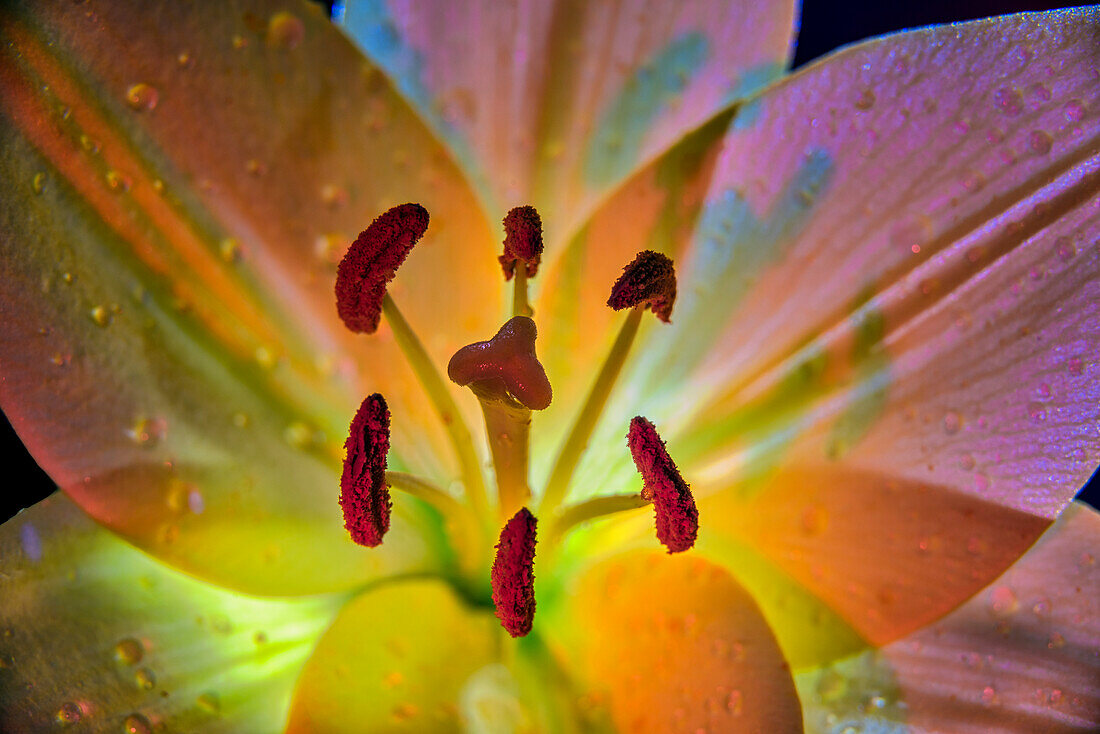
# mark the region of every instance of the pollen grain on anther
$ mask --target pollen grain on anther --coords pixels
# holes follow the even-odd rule
[[[660,320],[669,323],[676,294],[676,280],[673,260],[662,254],[648,249],[639,253],[635,259],[625,267],[623,273],[613,286],[607,305],[615,310],[620,310],[642,304],[647,305]]]
[[[380,215],[354,241],[338,266],[335,288],[338,314],[349,330],[358,333],[373,333],[378,329],[387,284],[395,275],[398,268],[427,229],[429,218],[427,210],[418,203],[406,203],[392,208]]]
[[[642,496],[653,501],[656,515],[656,531],[658,539],[668,550],[670,554],[687,550],[694,546],[698,530],[698,513],[692,493],[680,474],[652,423],[638,415],[631,422],[628,434],[628,444],[635,464],[643,479],[644,485]]]
[[[385,477],[387,453],[389,449],[390,415],[386,402],[380,394],[375,393],[365,398],[352,421],[345,445],[346,453],[341,481],[340,503],[344,516],[345,526],[355,543],[369,547],[375,547],[381,544],[384,535],[389,529],[392,503]]]
[[[503,220],[506,235],[503,245],[503,254],[498,258],[507,281],[513,277],[517,262],[523,263],[526,277],[534,277],[537,273],[543,249],[542,225],[540,216],[534,206],[519,206],[510,210]]]
[[[535,553],[537,518],[524,506],[506,523],[501,532],[491,573],[492,597],[498,619],[512,637],[523,637],[531,631],[535,612],[534,580],[533,565]]]

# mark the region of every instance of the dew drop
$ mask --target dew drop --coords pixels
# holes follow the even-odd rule
[[[303,22],[297,16],[285,11],[280,11],[271,16],[268,23],[267,40],[271,47],[283,50],[291,50],[298,46],[304,38],[305,30]]]
[[[264,175],[267,171],[267,166],[262,161],[253,158],[246,161],[245,167],[248,174],[257,177]]]
[[[1027,407],[1028,417],[1033,423],[1040,424],[1046,421],[1047,417],[1047,412],[1045,407],[1043,404],[1036,402],[1030,402]]]
[[[349,194],[346,188],[336,184],[327,184],[322,187],[320,194],[322,202],[328,207],[335,209],[343,206],[347,204],[350,198]]]
[[[32,189],[35,194],[42,194],[45,188],[46,178],[46,174],[41,172],[35,174],[32,179]]]
[[[90,310],[89,315],[92,320],[97,326],[104,327],[108,326],[113,321],[113,315],[111,310],[105,306],[101,305],[97,305]]]
[[[1049,616],[1051,609],[1051,602],[1047,597],[1042,597],[1035,601],[1032,607],[1032,611],[1036,616],[1041,617]]]
[[[1014,116],[1019,114],[1022,110],[1023,105],[1022,94],[1017,89],[1006,87],[1002,87],[994,92],[993,101],[996,108],[1007,116]]]
[[[408,721],[414,718],[418,715],[419,711],[418,707],[411,703],[402,703],[394,707],[391,712],[394,719],[403,722]]]
[[[122,731],[126,734],[151,734],[152,730],[152,726],[148,719],[143,715],[138,713],[132,713],[123,722]]]
[[[1042,382],[1036,389],[1036,395],[1041,399],[1045,400],[1051,398],[1052,394],[1052,389],[1048,383]]]
[[[740,716],[743,712],[743,695],[741,691],[736,689],[731,691],[727,699],[726,706],[727,710],[734,716]]]
[[[146,83],[138,83],[129,87],[126,93],[126,102],[133,109],[139,111],[146,111],[153,110],[156,106],[159,100],[159,91],[154,87]]]
[[[265,645],[268,641],[268,636],[265,632],[261,630],[254,633],[252,638],[255,645],[260,646]]]
[[[991,592],[991,608],[994,615],[1000,617],[1006,617],[1015,613],[1019,607],[1017,596],[1009,587],[1003,586],[999,586]]]
[[[820,536],[825,530],[828,523],[828,514],[826,510],[819,505],[812,505],[804,509],[801,516],[801,527],[803,534],[810,536]]]
[[[1067,362],[1067,368],[1070,373],[1074,375],[1079,376],[1083,374],[1084,368],[1083,360],[1078,356],[1073,356]]]
[[[232,419],[234,426],[241,429],[246,428],[249,424],[249,416],[242,412],[237,412],[233,414]]]
[[[854,101],[854,105],[857,109],[865,111],[871,109],[874,105],[876,101],[876,97],[873,91],[869,88],[865,88],[861,92],[858,98]]]
[[[56,714],[56,720],[62,726],[70,726],[80,721],[83,713],[79,704],[72,702],[66,702],[61,705]]]
[[[300,421],[295,421],[286,427],[284,431],[284,440],[290,445],[296,448],[302,449],[307,448],[313,443],[313,432],[308,425]]]
[[[81,147],[86,151],[93,154],[99,153],[100,148],[100,144],[95,140],[85,134],[81,134],[79,140]]]
[[[1033,130],[1028,137],[1028,146],[1033,153],[1040,155],[1049,153],[1052,147],[1053,139],[1051,135],[1043,130]]]
[[[196,704],[199,709],[210,714],[219,714],[221,706],[220,700],[216,693],[212,692],[205,692],[196,697]]]
[[[141,417],[126,431],[126,435],[137,445],[148,448],[155,446],[167,435],[167,421],[163,418],[151,418]]]
[[[242,36],[236,33],[231,40],[232,47],[236,50],[241,50],[247,47],[248,43],[247,39]]]
[[[1065,646],[1065,638],[1061,633],[1053,632],[1048,639],[1047,645],[1048,649],[1059,649]]]
[[[996,703],[997,699],[995,689],[991,686],[986,686],[983,690],[981,696],[982,703],[988,706]]]
[[[261,346],[255,350],[254,355],[257,362],[263,369],[271,369],[275,366],[277,359],[275,353],[269,347]]]
[[[129,191],[132,186],[132,179],[122,172],[112,169],[107,172],[105,176],[105,180],[108,187],[113,191],[124,193]]]
[[[152,690],[156,684],[156,677],[153,671],[148,668],[140,668],[135,672],[134,679],[137,686],[143,690]]]
[[[1085,108],[1081,100],[1077,99],[1073,99],[1065,103],[1063,110],[1064,117],[1069,122],[1078,122],[1083,119],[1085,112]]]
[[[222,239],[219,245],[219,254],[222,260],[228,263],[236,262],[240,259],[241,247],[237,239],[231,237],[227,237]]]
[[[133,665],[141,661],[144,655],[144,649],[142,643],[136,639],[132,638],[124,638],[115,645],[114,652],[115,659],[122,663],[129,665]]]
[[[962,425],[962,419],[958,412],[953,411],[949,411],[944,415],[943,422],[944,432],[948,435],[953,435],[958,433]]]
[[[176,58],[177,66],[182,69],[188,69],[194,66],[194,56],[188,51],[181,51]]]
[[[960,180],[960,184],[965,191],[972,192],[976,192],[982,190],[985,186],[987,182],[986,177],[979,171],[971,169]]]
[[[1070,238],[1065,236],[1059,236],[1055,241],[1057,257],[1063,262],[1067,262],[1073,258],[1076,254],[1076,248]]]
[[[975,459],[972,454],[968,453],[960,455],[959,462],[960,468],[967,471],[973,470],[976,464]]]
[[[1028,87],[1028,93],[1033,101],[1033,107],[1037,109],[1042,106],[1042,103],[1049,102],[1052,98],[1051,89],[1041,82],[1036,82]]]

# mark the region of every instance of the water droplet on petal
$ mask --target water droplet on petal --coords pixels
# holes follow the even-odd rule
[[[193,67],[194,63],[194,57],[189,51],[182,51],[177,56],[177,64],[180,69],[187,69]]]
[[[1047,645],[1049,649],[1058,649],[1064,647],[1066,643],[1064,637],[1061,633],[1055,632],[1049,636]]]
[[[1043,130],[1033,130],[1028,137],[1028,146],[1033,153],[1041,155],[1049,153],[1052,147],[1053,139],[1051,135]]]
[[[76,702],[64,702],[56,713],[56,720],[62,726],[70,726],[80,721],[83,714],[81,707]]]
[[[146,690],[150,690],[154,688],[156,684],[156,677],[153,671],[148,668],[140,668],[135,672],[134,679],[137,686],[141,689]]]
[[[159,91],[154,87],[146,83],[138,83],[130,86],[126,93],[126,102],[133,109],[139,111],[148,111],[155,108],[159,100]]]
[[[228,263],[232,263],[238,261],[240,257],[241,247],[237,239],[231,237],[227,237],[222,239],[219,245],[219,254],[222,260]]]
[[[81,134],[79,140],[81,147],[86,151],[93,154],[99,153],[100,148],[100,144],[95,140],[85,134]]]
[[[216,693],[212,692],[206,692],[199,695],[196,699],[196,704],[200,710],[204,711],[211,714],[216,714],[220,712],[220,700]]]
[[[981,696],[982,703],[986,705],[991,705],[997,702],[997,698],[995,690],[992,686],[986,686],[983,690]]]
[[[1032,402],[1028,404],[1027,409],[1029,419],[1034,423],[1042,423],[1046,421],[1047,417],[1047,412],[1045,407],[1043,404],[1036,402]]]
[[[873,91],[869,88],[865,88],[861,92],[858,98],[854,101],[854,105],[857,109],[865,111],[871,109],[874,105],[876,101],[876,97]]]
[[[962,425],[962,419],[959,413],[952,411],[948,411],[944,416],[943,422],[944,432],[948,435],[953,435],[958,433]]]
[[[976,462],[972,454],[966,453],[959,457],[959,466],[966,471],[972,470],[975,466]]]
[[[1085,108],[1081,100],[1077,99],[1073,99],[1065,103],[1063,110],[1064,118],[1069,122],[1079,122],[1085,116]]]
[[[731,691],[727,699],[726,706],[727,710],[734,716],[740,716],[743,712],[743,695],[741,691],[736,689]]]
[[[994,92],[993,101],[996,108],[1001,112],[1008,116],[1013,116],[1017,115],[1022,111],[1023,105],[1022,95],[1017,89],[1006,87],[1002,87]]]
[[[124,734],[152,734],[152,726],[148,719],[143,715],[138,713],[132,713],[123,722],[122,730]]]
[[[97,305],[90,310],[89,315],[93,322],[98,326],[105,327],[109,325],[113,319],[113,315],[111,310],[105,306],[101,305]]]
[[[115,658],[120,662],[128,665],[132,665],[141,661],[144,655],[144,648],[141,642],[133,638],[124,638],[115,645],[114,652]]]
[[[285,11],[279,11],[271,16],[268,23],[267,40],[271,47],[288,51],[298,46],[304,38],[305,30],[303,22],[293,14]]]
[[[994,615],[1000,617],[1004,617],[1009,616],[1016,612],[1019,606],[1016,594],[1008,586],[997,586],[991,593],[991,608]]]
[[[1055,241],[1057,257],[1063,262],[1067,262],[1073,258],[1076,254],[1076,248],[1072,241],[1067,236],[1059,236]]]
[[[132,186],[132,181],[130,177],[119,171],[111,169],[106,173],[105,178],[108,187],[113,191],[124,193],[129,191]]]
[[[35,174],[32,179],[32,189],[35,194],[42,194],[45,188],[46,178],[46,174],[41,172]]]

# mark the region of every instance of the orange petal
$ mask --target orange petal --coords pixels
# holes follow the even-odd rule
[[[865,657],[799,677],[808,724],[872,728],[890,721],[902,722],[914,732],[958,731],[963,732],[1079,732],[1100,727],[1100,698],[1096,683],[1100,678],[1100,660],[1095,652],[1100,641],[1100,582],[1095,559],[1100,528],[1100,513],[1081,503],[1070,507],[1033,548],[996,581],[946,618],[882,649],[874,658]]]
[[[94,523],[60,492],[19,514],[0,529],[0,728],[6,732],[43,732],[72,725],[73,731],[154,731],[255,732],[278,731],[284,725],[294,681],[319,635],[335,614],[339,599],[256,600],[212,587],[156,562]]]
[[[347,542],[335,501],[341,447],[350,417],[365,393],[383,391],[394,412],[394,467],[415,470],[445,484],[455,473],[443,432],[386,329],[375,339],[354,338],[341,327],[332,301],[335,262],[354,234],[389,204],[415,199],[432,210],[432,229],[391,286],[395,296],[441,365],[455,349],[495,327],[495,311],[483,302],[498,286],[494,240],[445,152],[385,82],[315,8],[289,12],[257,3],[245,11],[223,5],[163,8],[135,2],[88,9],[74,5],[8,9],[0,21],[3,172],[12,185],[3,202],[3,253],[0,403],[38,461],[89,513],[136,544],[193,573],[257,593],[298,593],[346,587],[427,563],[414,509],[394,549],[369,557]]]
[[[349,3],[344,25],[365,51],[394,78],[398,87],[432,126],[446,138],[482,192],[490,210],[502,215],[511,205],[535,203],[546,220],[549,242],[561,241],[588,213],[594,204],[613,187],[725,107],[779,75],[787,61],[796,11],[793,3],[712,2],[708,0],[655,6],[629,0],[595,5],[571,0],[557,3],[479,3],[472,7],[440,2],[414,4],[374,2]]]
[[[582,700],[597,712],[605,711],[618,730],[631,732],[730,731],[802,732],[801,712],[789,668],[753,599],[721,568],[697,558],[644,553],[616,557],[593,568],[579,580],[556,618],[545,624],[563,656],[574,665],[588,691]]]

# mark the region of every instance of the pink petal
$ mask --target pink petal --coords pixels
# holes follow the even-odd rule
[[[945,619],[882,648],[873,665],[866,660],[800,676],[807,722],[820,724],[828,717],[842,725],[873,726],[875,719],[903,719],[913,732],[1075,732],[1095,729],[1100,723],[1100,656],[1096,653],[1100,638],[1100,584],[1095,558],[1100,530],[1100,513],[1083,504],[1072,505],[1038,543],[1002,576]],[[856,703],[878,696],[882,705],[857,710]]]
[[[290,14],[258,6],[246,12],[217,3],[195,8],[109,3],[94,10],[69,4],[5,12],[0,81],[4,176],[12,185],[3,202],[0,344],[0,403],[38,461],[90,514],[139,546],[195,574],[255,592],[298,593],[359,585],[371,577],[427,563],[416,509],[401,522],[398,546],[371,557],[347,542],[336,500],[342,442],[351,416],[365,393],[384,392],[394,412],[394,463],[446,482],[454,473],[444,434],[386,328],[372,340],[349,335],[338,320],[332,293],[336,260],[357,232],[389,204],[418,200],[432,211],[432,228],[390,289],[440,365],[456,348],[494,327],[496,314],[483,300],[498,287],[494,239],[455,170],[415,116],[316,9]]]
[[[668,428],[668,444],[699,499],[700,540],[746,539],[822,599],[868,639],[881,645],[935,620],[999,575],[1078,491],[1100,459],[1100,387],[1095,357],[1100,351],[1100,171],[1093,11],[1066,11],[918,31],[851,48],[764,93],[734,120],[693,248],[681,269],[681,297],[672,330],[652,330],[631,393],[638,409]],[[982,185],[969,192],[962,180],[972,168],[982,170]],[[1052,146],[1033,146],[1035,130],[1049,132]],[[689,401],[673,385],[691,384]],[[618,476],[605,464],[598,476]]]
[[[608,3],[563,2],[553,3],[414,3],[397,1],[348,3],[345,25],[367,54],[384,68],[427,121],[447,139],[493,211],[503,212],[511,205],[534,203],[546,219],[549,241],[561,241],[609,189],[725,107],[779,75],[788,56],[796,9],[793,4],[697,1],[657,5],[631,1]]]

